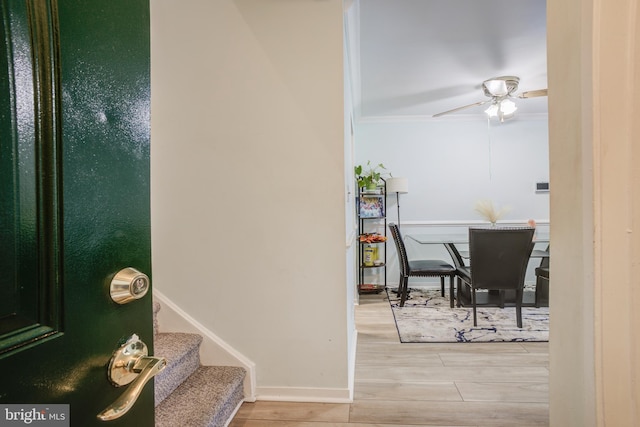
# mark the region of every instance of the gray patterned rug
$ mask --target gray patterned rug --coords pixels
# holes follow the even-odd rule
[[[419,288],[411,288],[410,296],[403,307],[399,307],[399,299],[393,290],[388,289],[387,292],[401,342],[405,343],[482,342],[499,342],[548,341],[549,321],[548,307],[522,307],[523,328],[518,328],[516,324],[515,307],[477,307],[477,327],[473,327],[473,312],[471,307],[450,308],[448,297],[441,297],[439,289]]]

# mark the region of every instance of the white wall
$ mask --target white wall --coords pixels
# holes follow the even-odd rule
[[[524,225],[529,218],[535,219],[543,230],[548,230],[549,212],[549,193],[535,193],[535,183],[549,180],[548,122],[546,116],[517,117],[502,124],[494,120],[490,124],[481,116],[462,116],[439,119],[370,121],[358,121],[356,127],[356,164],[365,164],[370,160],[372,164],[383,163],[392,176],[405,177],[409,180],[409,193],[399,195],[402,234],[438,232],[436,224],[443,224],[442,233],[447,224],[472,223],[485,220],[474,210],[478,200],[491,200],[496,208],[507,208],[502,220]],[[409,258],[432,257],[451,260],[442,245],[424,246],[406,240]],[[395,286],[398,280],[397,258],[391,238],[388,245],[388,282]],[[394,194],[387,197],[387,221],[397,222],[397,202]],[[527,282],[535,281],[534,268],[529,268]],[[412,283],[431,282],[438,279],[412,279]],[[532,260],[532,266],[540,261]]]
[[[349,374],[350,388],[353,393],[355,378],[355,364],[357,344],[357,334],[355,322],[355,308],[358,302],[357,284],[357,253],[358,245],[356,240],[357,232],[357,225],[355,217],[355,200],[354,196],[355,188],[353,165],[353,160],[355,145],[355,139],[353,123],[353,105],[352,80],[349,73],[350,48],[349,43],[350,38],[348,21],[357,13],[357,3],[344,2],[344,47],[343,54],[344,62],[343,66],[344,80],[344,171],[345,221],[346,250],[345,257],[347,268],[346,280],[347,284],[347,307],[348,317],[349,349],[350,361],[349,366],[350,370]]]
[[[349,397],[348,378],[349,339],[353,339],[347,304],[345,245],[345,183],[343,115],[342,1],[209,0],[151,0],[152,44],[152,212],[154,286],[195,319],[256,364],[257,399],[341,400]]]
[[[548,127],[546,117],[533,119],[522,118],[501,124],[494,120],[489,127],[481,116],[470,119],[359,122],[356,127],[356,163],[383,163],[392,175],[409,178],[409,193],[401,195],[401,221],[479,220],[483,218],[474,211],[475,202],[482,199],[492,200],[496,206],[507,206],[511,208],[503,219],[535,219],[548,220],[549,213],[548,194],[535,193],[535,182],[548,180]],[[390,217],[396,218],[395,197],[390,200],[393,204]]]

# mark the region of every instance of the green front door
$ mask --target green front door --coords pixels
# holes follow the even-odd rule
[[[115,273],[129,266],[151,276],[150,254],[149,129],[150,94],[149,9],[148,0],[0,0],[3,44],[0,61],[0,408],[18,404],[27,412],[35,405],[70,405],[70,425],[81,427],[96,425],[154,426],[152,381],[148,383],[132,409],[122,417],[108,422],[98,420],[96,415],[117,399],[128,387],[114,387],[106,374],[112,353],[133,334],[137,334],[153,355],[152,306],[151,292],[124,305],[113,301],[108,287]],[[3,417],[16,415],[0,409],[0,425],[11,425]]]

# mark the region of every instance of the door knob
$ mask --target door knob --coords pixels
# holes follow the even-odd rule
[[[133,268],[127,267],[117,272],[110,284],[110,295],[113,301],[119,304],[124,304],[143,297],[149,289],[150,285],[150,281],[148,276]]]
[[[97,415],[97,418],[103,421],[108,421],[119,418],[128,412],[135,403],[147,382],[166,367],[167,362],[165,358],[148,357],[148,348],[135,333],[119,348],[115,351],[110,361],[108,369],[108,376],[111,382],[117,387],[131,384],[123,394],[114,402]]]

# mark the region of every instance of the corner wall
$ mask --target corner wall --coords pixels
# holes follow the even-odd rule
[[[152,194],[153,286],[256,365],[257,399],[270,399],[343,401],[349,399],[348,369],[349,347],[345,249],[345,223],[343,109],[342,0],[285,2],[266,0],[187,0],[183,1],[151,0],[152,40]]]
[[[550,427],[578,426],[583,427],[596,427],[595,410],[594,318],[593,247],[593,168],[591,123],[592,113],[591,62],[591,12],[586,4],[578,0],[566,2],[550,2],[548,9],[548,58],[550,157],[550,172],[553,189],[551,195],[551,228],[554,244],[550,268],[553,283],[562,283],[562,286],[550,286],[550,330],[549,361],[550,369],[549,392]]]
[[[638,271],[640,263],[640,167],[640,125],[637,120],[640,109],[640,10],[635,0],[612,2],[584,0],[549,1],[549,84],[551,180],[558,193],[551,193],[551,227],[554,243],[550,269],[554,285],[550,286],[551,311],[550,350],[550,423],[552,427],[578,426],[583,427],[601,426],[634,427],[640,424],[640,341],[637,331],[640,326]]]

